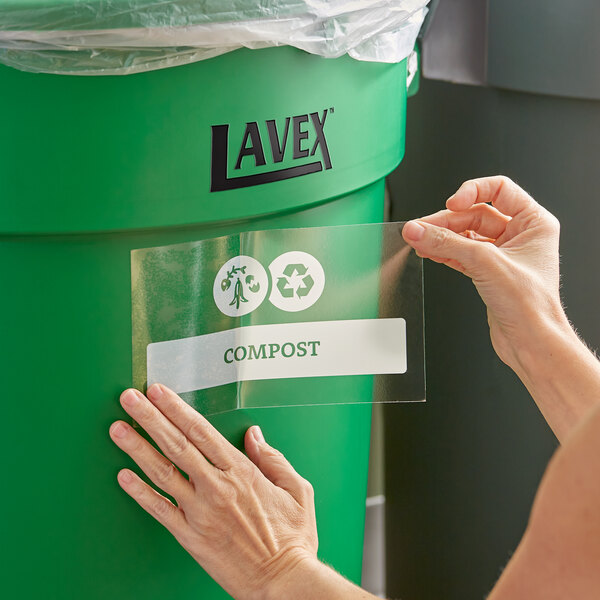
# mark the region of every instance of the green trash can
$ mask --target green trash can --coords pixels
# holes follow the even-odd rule
[[[131,384],[131,339],[130,250],[207,238],[245,230],[379,222],[383,215],[384,178],[403,159],[407,65],[359,62],[348,57],[325,59],[288,47],[255,50],[244,49],[193,64],[128,76],[82,77],[27,73],[0,65],[0,205],[1,325],[5,431],[0,441],[6,468],[6,489],[2,497],[3,593],[6,598],[83,600],[227,598],[225,592],[206,575],[176,542],[117,487],[116,472],[127,460],[108,438],[109,423],[124,416],[117,401],[120,391]],[[360,581],[371,417],[371,404],[240,410],[212,417],[212,422],[239,448],[246,427],[259,423],[267,437],[315,487],[321,558],[356,582]],[[368,386],[354,390],[358,401],[372,392]]]

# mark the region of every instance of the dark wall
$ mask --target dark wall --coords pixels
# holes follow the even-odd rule
[[[528,394],[513,373],[496,358],[489,340],[485,311],[473,286],[466,278],[444,266],[428,263],[425,268],[425,297],[428,400],[424,405],[386,405],[386,463],[388,596],[405,600],[480,600],[489,592],[523,533],[538,482],[557,443]],[[394,220],[404,220],[439,210],[464,179],[501,173],[514,179],[560,219],[564,302],[569,316],[591,346],[600,347],[600,274],[596,263],[600,254],[600,191],[600,102],[564,99],[423,80],[420,93],[409,101],[406,158],[390,179]]]

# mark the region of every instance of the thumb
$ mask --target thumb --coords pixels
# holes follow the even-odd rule
[[[259,426],[252,426],[245,434],[245,447],[249,458],[273,484],[289,492],[296,500],[300,501],[308,496],[312,496],[312,487],[309,482],[302,478],[294,469],[281,452],[267,444]]]
[[[441,227],[422,221],[408,221],[402,231],[403,238],[421,256],[445,263],[471,277],[477,273],[490,268],[495,264],[497,248],[491,243],[484,241],[471,239],[453,232],[445,227]]]

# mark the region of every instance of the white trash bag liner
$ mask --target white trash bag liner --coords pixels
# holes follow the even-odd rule
[[[330,59],[347,54],[356,60],[391,63],[403,61],[411,52],[427,12],[428,0],[167,0],[108,0],[59,2],[42,7],[40,0],[0,0],[0,62],[25,71],[80,75],[112,75],[137,73],[205,60],[244,47],[254,49],[287,45]]]

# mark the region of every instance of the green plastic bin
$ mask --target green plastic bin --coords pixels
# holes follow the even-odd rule
[[[404,145],[406,86],[406,64],[361,63],[350,58],[325,59],[286,47],[261,50],[240,50],[204,62],[129,76],[81,77],[24,73],[0,65],[0,282],[0,320],[5,426],[0,445],[5,464],[6,489],[2,495],[2,586],[4,598],[79,600],[221,599],[228,597],[176,542],[117,487],[116,473],[128,460],[108,439],[108,424],[124,415],[118,403],[119,392],[131,384],[130,250],[206,238],[244,230],[375,222],[383,220],[384,177],[401,162]],[[232,442],[241,447],[243,432],[252,424],[260,424],[269,442],[280,449],[315,487],[321,558],[356,582],[360,580],[371,417],[371,404],[239,410],[210,419]],[[275,122],[280,138],[289,117],[289,138],[283,157],[270,145],[269,122]],[[351,388],[356,400],[365,400],[372,390],[368,385]],[[242,146],[247,151],[236,168]]]

